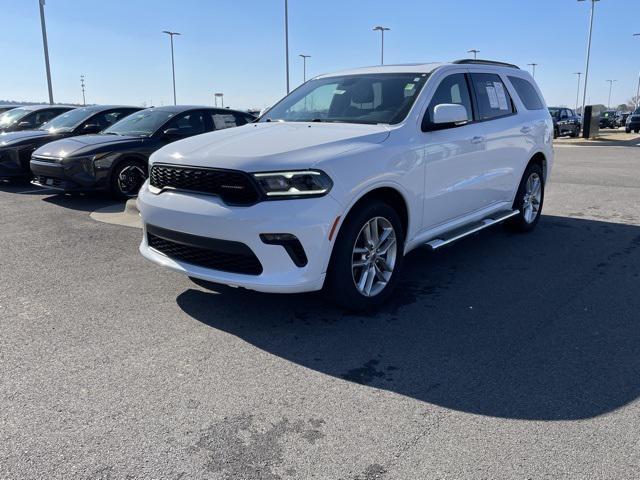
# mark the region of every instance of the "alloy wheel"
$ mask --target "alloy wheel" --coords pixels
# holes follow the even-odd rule
[[[374,217],[363,226],[357,237],[352,254],[352,276],[356,287],[361,294],[367,297],[372,297],[382,292],[387,285],[393,273],[396,261],[397,251],[397,236],[392,224],[385,217]]]
[[[534,222],[540,209],[542,197],[542,184],[540,176],[534,172],[529,177],[526,182],[522,209],[525,222],[530,224]]]
[[[117,179],[117,185],[119,190],[126,195],[134,195],[137,193],[144,182],[146,177],[144,170],[140,166],[134,165],[128,165],[119,172]]]

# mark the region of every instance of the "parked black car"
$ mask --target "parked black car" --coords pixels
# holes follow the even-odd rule
[[[0,114],[18,107],[21,105],[0,105]]]
[[[626,120],[630,114],[630,112],[622,112],[618,111],[616,117],[616,126],[619,127],[624,127],[626,124]]]
[[[580,116],[576,115],[574,111],[568,108],[560,107],[550,107],[549,111],[553,120],[554,126],[554,138],[568,134],[572,137],[577,137],[580,135],[582,124],[582,120]]]
[[[140,110],[138,107],[124,106],[91,106],[70,110],[56,117],[35,130],[27,130],[0,134],[0,178],[10,178],[31,177],[30,166],[31,155],[37,148],[55,140],[80,135],[97,133],[130,114]]]
[[[600,114],[599,125],[600,128],[612,128],[617,129],[616,117],[617,111],[609,110]]]
[[[30,165],[34,176],[33,184],[66,192],[97,190],[110,191],[114,197],[122,199],[135,196],[147,176],[148,157],[156,150],[173,141],[215,130],[243,125],[256,119],[246,112],[198,106],[170,106],[142,110],[123,119],[97,135],[87,135],[55,141],[38,149],[33,153]]]
[[[45,123],[51,120],[57,116],[74,108],[70,106],[50,105],[32,105],[30,106],[23,106],[11,109],[0,114],[0,132],[10,132],[24,130],[30,130],[38,128]]]
[[[637,108],[633,113],[629,115],[626,121],[625,129],[626,133],[630,133],[632,130],[636,133],[640,133],[640,108]]]

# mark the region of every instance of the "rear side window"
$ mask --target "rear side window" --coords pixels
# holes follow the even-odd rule
[[[471,74],[472,81],[476,96],[478,107],[478,115],[480,120],[486,120],[493,119],[513,114],[515,112],[511,98],[498,74]]]
[[[509,79],[521,100],[527,110],[539,110],[544,109],[544,104],[533,85],[528,81],[521,78],[509,76]]]

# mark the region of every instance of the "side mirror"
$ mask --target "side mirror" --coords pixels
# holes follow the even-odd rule
[[[82,129],[82,133],[87,134],[98,133],[101,129],[100,125],[94,124],[86,124]]]
[[[428,123],[423,124],[423,131],[427,131],[458,127],[468,123],[468,116],[466,108],[462,105],[456,104],[439,104],[434,108],[433,121]],[[428,118],[426,115],[424,119],[428,122]]]
[[[27,121],[22,121],[18,123],[17,128],[22,129],[24,129],[32,127],[32,126],[31,122]]]
[[[163,131],[163,136],[171,139],[175,139],[182,136],[181,131],[177,128],[169,128]]]

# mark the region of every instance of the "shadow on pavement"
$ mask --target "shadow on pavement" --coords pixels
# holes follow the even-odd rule
[[[587,418],[610,412],[638,398],[640,389],[640,227],[544,215],[535,233],[517,236],[497,227],[435,253],[422,249],[409,254],[397,296],[379,313],[365,316],[346,313],[328,304],[318,295],[270,295],[222,287],[214,293],[191,289],[178,296],[178,305],[195,320],[234,335],[267,352],[310,369],[349,381],[382,389],[455,410],[477,414],[517,419],[568,420]]]
[[[50,196],[43,199],[43,201],[65,208],[77,211],[93,212],[93,211],[110,206],[120,205],[124,209],[124,202],[111,199],[108,195],[101,192],[92,192],[79,194],[55,194],[50,192]]]

